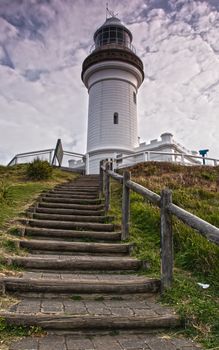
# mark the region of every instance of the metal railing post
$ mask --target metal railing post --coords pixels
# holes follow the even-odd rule
[[[49,154],[49,163],[51,166],[52,162],[52,151],[50,151]]]
[[[85,168],[86,170],[85,169],[86,175],[89,175],[89,155],[87,152],[85,159]]]
[[[160,228],[161,250],[161,293],[166,289],[171,287],[173,279],[173,245],[172,222],[172,216],[168,209],[169,206],[172,202],[172,193],[169,189],[165,189],[161,191],[161,196],[160,207],[161,205],[160,214]]]
[[[131,177],[130,172],[126,171],[124,171],[123,176],[123,186],[122,205],[122,240],[126,240],[129,236],[129,226],[130,208],[130,190],[127,186],[127,182],[129,181]]]
[[[147,152],[147,161],[150,161],[150,152]]]

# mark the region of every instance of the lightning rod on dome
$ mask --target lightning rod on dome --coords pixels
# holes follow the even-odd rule
[[[117,17],[118,15],[118,13],[116,13],[113,11],[109,9],[108,4],[107,2],[106,5],[106,19],[110,17]]]

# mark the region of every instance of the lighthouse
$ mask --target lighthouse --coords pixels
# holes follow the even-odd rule
[[[132,34],[128,28],[121,22],[119,18],[113,16],[106,19],[105,23],[97,29],[93,36],[94,42],[91,52],[88,57],[84,60],[82,68],[82,80],[88,91],[89,95],[88,118],[87,147],[87,160],[90,174],[97,174],[99,171],[99,164],[102,159],[111,158],[115,158],[119,154],[127,155],[133,153],[138,146],[137,113],[137,98],[138,90],[144,79],[143,63],[136,53],[132,43]]]

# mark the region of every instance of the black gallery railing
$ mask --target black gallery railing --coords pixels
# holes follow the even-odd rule
[[[173,231],[172,216],[175,216],[184,223],[195,230],[209,241],[213,242],[215,244],[219,245],[219,228],[218,228],[172,203],[172,191],[168,189],[162,189],[161,196],[144,187],[132,181],[130,172],[125,170],[122,175],[118,174],[111,170],[112,162],[106,160],[100,161],[100,194],[105,197],[105,209],[107,213],[110,206],[110,177],[117,181],[123,186],[122,197],[122,223],[121,227],[122,231],[122,240],[125,240],[129,238],[130,197],[130,190],[131,190],[139,194],[160,208],[160,229],[161,265],[161,289],[162,291],[172,286],[173,276],[174,257],[173,250]]]

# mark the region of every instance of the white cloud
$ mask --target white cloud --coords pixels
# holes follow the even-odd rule
[[[8,1],[2,0],[0,7],[0,43],[4,46],[0,48],[0,110],[0,161],[4,162],[17,152],[53,147],[58,137],[62,138],[66,148],[79,152],[84,152],[86,147],[86,132],[88,95],[80,77],[82,61],[89,52],[94,31],[105,20],[105,1],[99,0],[87,1],[55,0],[51,1],[23,0],[20,5],[14,0],[8,6]],[[139,121],[142,140],[155,138],[165,131],[173,132],[176,138],[188,148],[198,149],[204,147],[210,147],[212,155],[219,157],[219,148],[217,139],[219,104],[219,14],[213,6],[213,0],[209,1],[151,0],[146,2],[142,0],[129,1],[125,0],[119,2],[112,0],[110,5],[128,25],[133,34],[134,42],[138,53],[144,62],[146,78],[139,92]]]

